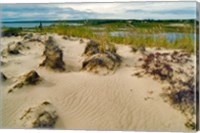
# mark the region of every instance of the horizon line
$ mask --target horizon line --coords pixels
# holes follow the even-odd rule
[[[11,20],[3,21],[2,19],[1,23],[7,23],[14,22],[12,23],[17,22],[15,23],[20,22],[48,22],[53,21],[51,22],[62,21],[85,21],[98,20],[96,21],[101,20],[108,20],[121,21],[119,20],[124,21],[171,21],[169,20],[173,21],[177,20],[176,21],[193,20],[197,20],[194,18],[189,18],[187,19],[77,19],[63,20],[18,20],[14,21],[16,20],[12,21],[13,20],[9,21]]]

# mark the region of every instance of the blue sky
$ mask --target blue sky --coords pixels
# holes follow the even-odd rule
[[[134,2],[130,3],[76,3],[54,4],[5,4],[1,5],[2,16],[3,21],[14,21],[45,20],[67,20],[90,19],[190,19],[196,17],[196,2]]]

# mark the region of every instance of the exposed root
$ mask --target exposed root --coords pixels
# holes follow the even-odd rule
[[[1,79],[2,81],[6,81],[7,79],[7,77],[3,74],[5,73],[0,72]]]
[[[88,56],[87,57],[83,62],[82,66],[82,70],[84,70],[91,71],[95,73],[100,73],[107,74],[110,72],[108,71],[113,71],[118,67],[120,66],[121,62],[121,58],[116,52],[116,48],[112,46],[113,47],[109,47],[109,45],[105,46],[104,45],[104,49],[102,49],[100,44],[99,43],[92,40],[87,44],[87,45],[85,49],[84,54]]]
[[[21,53],[19,52],[25,49],[29,49],[29,47],[24,45],[22,42],[16,42],[18,43],[14,42],[12,42],[7,45],[9,46],[0,53],[3,55],[8,55],[6,54],[14,55],[18,55]]]
[[[68,36],[64,36],[62,37],[64,40],[68,40],[70,38]]]
[[[28,73],[20,77],[19,83],[18,81],[8,92],[9,93],[13,92],[16,88],[17,89],[21,88],[25,85],[36,85],[40,80],[41,82],[41,79],[37,72],[33,70]]]
[[[55,125],[58,118],[58,116],[52,104],[46,101],[35,107],[32,107],[25,111],[23,115],[20,118],[20,123],[21,123],[23,127],[28,128],[54,128]]]
[[[99,46],[101,45],[99,43],[93,40],[90,40],[90,42],[88,42],[84,52],[84,54],[89,56],[92,55],[99,53],[100,51]]]
[[[45,50],[43,54],[45,56],[45,60],[40,64],[40,66],[44,66],[48,68],[50,68],[54,70],[63,71],[65,70],[65,64],[63,60],[63,53],[61,49],[56,45],[55,44],[55,43],[52,37],[49,37],[48,41],[46,43]]]
[[[81,44],[85,42],[84,41],[83,39],[80,39],[80,42]]]
[[[82,69],[84,70],[91,71],[95,73],[100,73],[104,67],[104,72],[109,73],[110,69],[112,71],[114,70],[120,65],[121,61],[120,57],[117,55],[115,55],[109,52],[107,52],[103,54],[102,53],[100,54],[96,54],[89,57],[85,59],[85,60],[82,65]]]
[[[34,35],[31,33],[28,34],[24,36],[24,40],[26,40],[30,42],[38,42],[43,43],[43,40],[42,40],[40,35]]]
[[[33,35],[32,33],[28,33],[30,34],[26,34],[24,37],[24,40],[28,40],[32,39]]]
[[[2,61],[0,61],[0,66],[2,66],[6,65],[6,62]]]
[[[131,48],[133,53],[134,51],[134,53],[138,52],[142,53],[142,54],[146,52],[146,50],[145,46],[141,45],[143,46],[132,46]]]

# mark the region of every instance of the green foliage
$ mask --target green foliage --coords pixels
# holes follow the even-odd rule
[[[60,25],[56,25],[58,26],[44,27],[42,32],[44,32],[57,33],[61,35],[74,36],[86,38],[90,38],[93,37],[93,33],[90,29],[85,26],[76,26]]]
[[[15,36],[21,35],[22,29],[23,28],[6,28],[2,29],[2,36],[8,36],[6,37]]]
[[[170,45],[170,48],[176,48],[186,50],[188,52],[194,52],[195,47],[195,43],[193,39],[192,38],[188,36],[185,36],[181,38],[178,38],[174,41],[172,45]]]
[[[178,38],[172,42],[169,41],[166,36],[162,36],[162,35],[156,37],[156,38],[152,36],[145,36],[146,33],[147,34],[156,34],[170,32],[193,33],[194,33],[194,29],[192,25],[194,21],[185,21],[187,20],[181,21],[172,20],[166,21],[162,21],[144,20],[140,21],[132,20],[127,21],[123,20],[88,20],[89,21],[84,21],[85,25],[77,26],[73,26],[65,25],[62,23],[53,26],[45,27],[41,30],[37,27],[33,30],[36,32],[45,33],[57,33],[61,35],[66,35],[68,36],[92,39],[98,41],[101,45],[101,49],[104,50],[106,45],[109,44],[109,45],[113,45],[113,43],[119,44],[123,44],[136,46],[157,47],[161,47],[173,49],[182,49],[189,52],[194,52],[194,40],[189,36],[185,36],[181,38]],[[120,36],[113,36],[109,33],[113,31],[123,31],[131,33],[126,35]],[[144,36],[139,36],[136,34],[143,34]],[[95,27],[97,29],[91,29]],[[99,33],[101,34],[95,34],[97,33],[95,32]]]

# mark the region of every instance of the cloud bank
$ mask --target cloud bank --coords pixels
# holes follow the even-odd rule
[[[40,20],[69,20],[92,19],[192,19],[196,18],[196,2],[133,2],[129,3],[128,2],[124,3],[76,3],[54,4],[1,4],[2,20],[5,21],[19,21]]]

